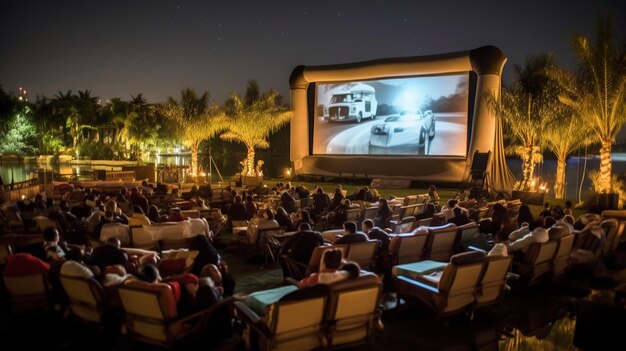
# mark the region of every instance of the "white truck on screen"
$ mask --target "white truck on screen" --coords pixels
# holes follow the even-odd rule
[[[363,118],[376,119],[377,103],[375,95],[375,89],[368,85],[359,83],[359,84],[339,90],[332,94],[329,104],[324,107],[323,111],[325,119],[329,121],[346,121],[355,120],[359,124]]]

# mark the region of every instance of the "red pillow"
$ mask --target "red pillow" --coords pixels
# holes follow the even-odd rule
[[[164,277],[172,275],[182,274],[185,266],[186,258],[179,258],[177,259],[165,260],[160,262],[159,266],[159,270],[162,276]]]

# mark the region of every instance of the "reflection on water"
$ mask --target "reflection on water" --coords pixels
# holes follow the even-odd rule
[[[53,171],[69,178],[85,176],[89,176],[90,172],[97,169],[103,169],[115,171],[121,170],[121,167],[91,166],[82,165],[78,166],[74,166],[67,164],[56,164],[18,163],[0,163],[0,175],[4,183],[19,182],[35,177],[38,170],[46,170]],[[226,180],[230,179],[232,176],[241,170],[241,166],[238,160],[244,159],[245,154],[236,154],[229,157],[215,156],[209,167],[209,158],[201,155],[199,160],[201,171],[207,173],[212,172],[213,176],[213,181],[219,181],[218,172]],[[278,157],[263,157],[264,163],[263,170],[266,177],[277,178],[283,176],[286,168],[289,168],[289,161]],[[189,166],[191,157],[187,155],[181,155],[179,156],[151,156],[146,159],[146,163],[153,163],[157,165],[178,166]]]

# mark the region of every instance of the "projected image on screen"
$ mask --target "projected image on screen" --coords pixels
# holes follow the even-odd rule
[[[318,83],[316,90],[316,115],[314,121],[313,154],[363,155],[369,154],[443,156],[465,156],[467,146],[468,96],[469,74],[463,74],[385,79],[336,83]]]

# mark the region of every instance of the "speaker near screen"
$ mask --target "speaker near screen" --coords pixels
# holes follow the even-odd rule
[[[491,152],[490,151],[486,152],[480,152],[476,151],[474,154],[471,167],[472,179],[484,179],[484,174],[487,170],[487,168]]]
[[[415,77],[407,77],[361,81],[316,83],[316,115],[314,121],[313,153],[320,155],[408,155],[431,156],[458,156],[465,157],[467,149],[468,97],[469,71],[461,74]]]
[[[507,57],[497,48],[490,45],[472,50],[428,56],[392,58],[324,66],[297,66],[290,76],[291,100],[294,116],[291,122],[290,157],[295,175],[401,179],[440,183],[467,183],[472,177],[472,157],[476,151],[491,152],[491,161],[486,165],[490,183],[499,192],[513,188],[514,179],[506,167],[500,122],[486,100],[486,95],[499,96],[502,69]]]

